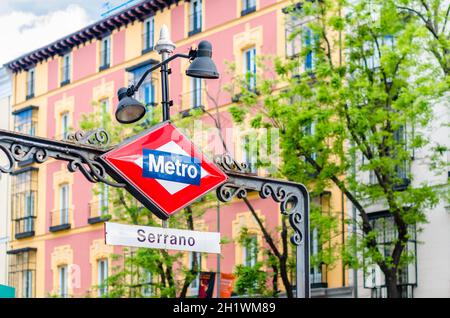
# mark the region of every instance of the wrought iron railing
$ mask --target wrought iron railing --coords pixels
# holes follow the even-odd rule
[[[68,208],[64,208],[62,209],[53,211],[51,214],[50,231],[54,232],[70,228],[71,227],[70,220],[70,214],[71,210]]]
[[[36,216],[25,216],[27,217],[23,217],[16,219],[14,219],[14,228],[15,238],[17,239],[34,236],[35,226],[35,222]]]
[[[100,200],[93,202],[89,203],[89,216],[88,223],[93,224],[105,221],[110,219],[111,218],[112,210],[112,204],[107,200]]]

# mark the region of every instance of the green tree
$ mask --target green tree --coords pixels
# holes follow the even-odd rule
[[[444,54],[443,61],[424,58],[428,52],[429,30],[394,0],[350,1],[323,0],[302,2],[301,7],[292,4],[287,13],[299,22],[291,34],[289,40],[303,43],[298,55],[286,60],[280,57],[271,60],[261,59],[259,64],[263,71],[256,77],[257,87],[249,89],[248,80],[249,74],[243,77],[236,76],[233,88],[239,100],[238,105],[229,109],[234,121],[242,125],[251,113],[251,125],[256,128],[263,126],[278,128],[280,132],[282,164],[278,173],[288,179],[308,184],[314,194],[319,194],[332,183],[338,187],[359,213],[358,225],[363,236],[350,238],[342,251],[346,265],[364,269],[373,265],[378,266],[384,274],[389,297],[401,297],[399,282],[402,269],[413,260],[413,255],[406,247],[414,226],[418,228],[427,221],[425,211],[437,205],[441,190],[426,183],[412,185],[413,176],[408,168],[413,162],[413,152],[431,148],[425,159],[432,170],[442,173],[442,154],[446,149],[443,145],[431,145],[424,130],[433,118],[433,108],[448,90],[445,62],[449,55]],[[368,209],[372,204],[381,204],[393,219],[394,238],[389,242],[381,242],[379,229],[370,221]],[[439,52],[448,52],[448,41],[439,41]],[[363,182],[362,174],[372,174],[372,183]],[[445,29],[447,13],[440,26]]]

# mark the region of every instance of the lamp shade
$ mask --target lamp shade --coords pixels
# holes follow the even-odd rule
[[[198,46],[197,54],[195,58],[190,65],[186,71],[186,75],[191,77],[200,78],[211,79],[215,79],[219,78],[219,74],[215,65],[211,58],[212,56],[212,45],[207,41],[201,41]]]
[[[128,124],[136,122],[143,118],[146,112],[146,109],[144,105],[132,97],[127,94],[128,90],[125,88],[119,88],[118,95],[119,103],[115,114],[117,121],[123,124]]]

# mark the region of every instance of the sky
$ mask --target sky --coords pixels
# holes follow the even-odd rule
[[[103,12],[105,0],[0,0],[0,67],[4,64],[18,57],[48,44],[62,37],[78,30],[100,19]],[[117,4],[126,0],[116,0],[114,1],[108,1],[113,4]]]

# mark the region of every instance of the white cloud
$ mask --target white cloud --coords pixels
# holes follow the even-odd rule
[[[37,15],[33,13],[20,11],[13,11],[5,15],[0,15],[0,43],[2,43],[0,51],[0,66],[22,55],[39,48],[80,29],[86,26],[91,22],[86,11],[78,5],[72,4],[65,9],[56,11],[43,15]]]

